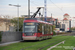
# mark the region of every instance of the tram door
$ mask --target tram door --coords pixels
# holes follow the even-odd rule
[[[44,34],[44,26],[42,26],[42,34]]]

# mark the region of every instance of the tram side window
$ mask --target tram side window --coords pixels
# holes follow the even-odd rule
[[[48,34],[50,34],[50,29],[48,24]]]
[[[51,24],[49,27],[50,30],[49,31],[50,35],[51,33]]]
[[[45,34],[49,34],[49,30],[48,25],[46,25],[47,33]]]
[[[45,25],[44,31],[45,29],[44,34],[47,34],[47,25]]]
[[[46,26],[44,24],[44,34],[46,34]]]
[[[50,24],[49,26],[49,35],[50,33]]]
[[[42,23],[38,23],[38,32],[41,33],[42,33]]]

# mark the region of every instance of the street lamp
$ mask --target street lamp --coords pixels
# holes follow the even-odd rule
[[[30,18],[30,0],[28,0],[28,18]]]
[[[13,6],[17,7],[17,10],[18,22],[17,26],[18,24],[18,32],[19,30],[19,7],[22,7],[18,4],[19,5],[15,5],[9,4],[9,6]]]

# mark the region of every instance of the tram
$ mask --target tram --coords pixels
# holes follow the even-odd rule
[[[41,40],[49,38],[52,38],[53,32],[52,31],[53,25],[50,23],[43,21],[39,20],[36,18],[26,18],[23,22],[23,32],[22,36],[23,40]]]

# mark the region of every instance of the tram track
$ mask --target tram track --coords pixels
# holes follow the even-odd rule
[[[66,39],[60,40],[57,41],[49,44],[45,46],[38,49],[39,50],[40,50],[51,45],[55,44],[64,40],[68,39],[67,37]]]
[[[60,39],[62,39],[63,37],[62,38],[58,38],[59,39],[59,41],[57,41],[56,39],[51,41],[45,41],[38,44],[33,45],[23,48],[21,50],[24,50],[38,45],[43,44],[48,42],[56,41],[58,42],[63,40],[60,40]],[[48,46],[52,44],[55,44],[55,42],[50,44]],[[40,49],[42,49],[41,47]],[[63,39],[64,40],[64,39]],[[44,47],[43,47],[44,48]]]
[[[53,40],[51,39],[51,40],[47,40],[47,41],[45,41],[43,40],[43,42],[41,41],[38,43],[35,42],[37,44],[32,45],[31,43],[33,43],[32,41],[31,43],[24,42],[30,46],[26,46],[25,48],[22,48],[20,50],[25,50],[25,49],[28,49],[38,45],[37,46],[41,44],[43,44],[48,42],[57,41],[59,40],[59,41],[64,38],[60,36],[56,39],[55,38]],[[5,48],[3,50],[8,50],[15,47],[17,48],[17,46],[13,46],[13,47]],[[25,44],[22,44],[25,45]],[[31,44],[31,47],[30,44]],[[23,46],[24,47],[24,46]]]

